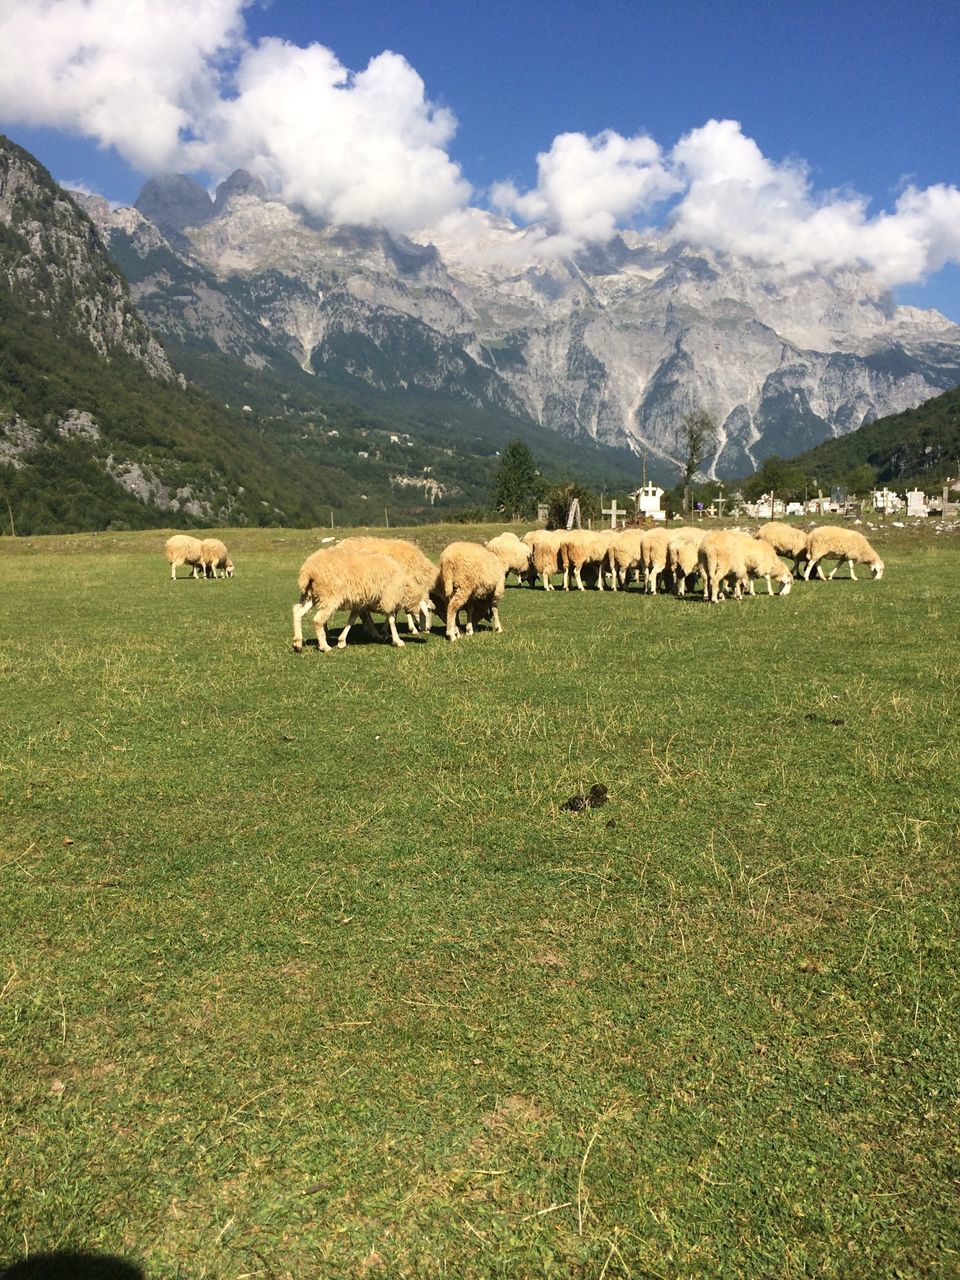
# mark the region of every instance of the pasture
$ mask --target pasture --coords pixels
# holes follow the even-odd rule
[[[365,642],[358,627],[344,653],[290,652],[297,569],[324,532],[257,530],[223,534],[238,569],[233,581],[170,581],[160,532],[0,541],[0,1264],[59,1249],[116,1255],[153,1277],[801,1277],[945,1277],[960,1274],[958,1081],[960,824],[960,534],[883,530],[884,581],[798,582],[789,596],[704,605],[701,599],[507,589],[502,635],[408,643],[403,650]],[[413,531],[429,554],[477,531],[458,526]],[[605,806],[572,813],[561,805],[598,782],[609,790]]]

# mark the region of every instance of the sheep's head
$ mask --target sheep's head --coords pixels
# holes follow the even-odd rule
[[[884,570],[884,561],[877,559],[871,566],[874,579],[879,581],[882,578]]]
[[[227,558],[224,568],[225,573],[228,578],[232,578],[234,575],[234,565],[231,559]]]

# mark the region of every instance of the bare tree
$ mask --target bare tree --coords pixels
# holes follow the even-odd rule
[[[694,411],[684,416],[680,432],[680,442],[685,451],[685,459],[683,465],[683,487],[685,516],[690,517],[690,488],[693,477],[700,463],[708,454],[716,442],[717,432],[715,422],[705,411]]]

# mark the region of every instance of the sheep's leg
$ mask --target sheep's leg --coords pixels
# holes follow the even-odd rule
[[[581,572],[582,566],[577,562],[574,566],[574,578],[578,591],[585,591],[585,587],[582,579]]]
[[[370,640],[379,640],[384,638],[377,628],[372,618],[369,608],[364,608],[359,611],[359,615],[362,623],[365,634]]]
[[[820,562],[821,557],[813,557],[808,562],[804,574],[804,579],[808,581],[815,569],[817,576],[820,580],[824,580],[824,576]]]
[[[360,616],[360,611],[354,610],[349,615],[347,623],[342,629],[337,641],[337,648],[344,649],[347,644],[347,638],[350,630],[355,624]]]
[[[843,563],[844,557],[840,556],[832,571],[827,576],[828,580],[832,580]]]
[[[491,608],[491,613],[493,625],[493,629],[495,633],[502,633],[503,629],[499,617],[497,606],[494,604]]]
[[[469,594],[467,590],[461,588],[455,589],[447,605],[446,620],[446,635],[448,639],[453,640],[457,639],[460,633],[457,623],[457,616],[460,609],[466,602]]]
[[[610,590],[616,592],[618,589],[618,576],[616,563],[612,556],[608,556],[606,562],[608,566],[608,573],[610,581]]]
[[[303,644],[302,625],[302,619],[313,605],[312,596],[304,595],[293,607],[293,647],[295,652],[301,652]]]
[[[314,617],[313,624],[315,629],[319,651],[324,652],[331,652],[332,650],[326,636],[325,625],[336,609],[336,601],[320,607]]]
[[[766,575],[766,581],[768,589],[768,595],[773,595],[774,591],[772,586],[772,582],[771,575]]]
[[[858,581],[854,569],[854,563],[853,559],[848,559],[847,563],[849,567],[850,573],[850,578],[855,581]]]
[[[176,581],[176,564],[172,562],[171,567],[171,579]]]
[[[396,625],[395,613],[391,613],[387,615],[387,622],[391,639],[391,644],[395,647],[404,647],[404,642],[400,637]]]
[[[548,570],[545,568],[541,570],[541,574],[543,581],[543,588],[546,592],[554,589],[550,581],[550,576]]]

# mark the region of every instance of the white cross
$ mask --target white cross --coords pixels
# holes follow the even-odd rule
[[[625,516],[627,513],[626,509],[620,509],[615,498],[611,502],[610,507],[601,507],[602,515],[610,515],[610,526],[612,530],[617,528],[617,520],[619,516]]]

